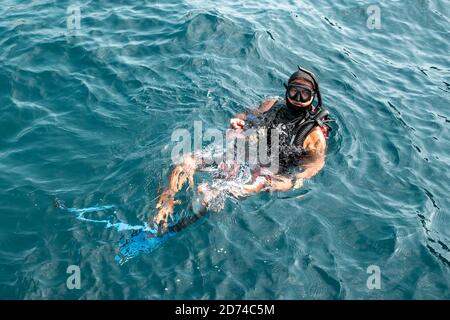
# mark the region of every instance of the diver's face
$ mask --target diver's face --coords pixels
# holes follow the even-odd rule
[[[316,95],[312,95],[311,99],[309,101],[303,102],[297,101],[295,100],[290,98],[288,94],[288,96],[287,98],[290,103],[295,106],[301,108],[309,107],[313,101],[315,96]],[[312,91],[314,87],[312,83],[306,80],[300,79],[296,80],[295,80],[291,83],[307,86],[311,88]]]

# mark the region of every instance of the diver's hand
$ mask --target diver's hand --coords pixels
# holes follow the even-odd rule
[[[278,191],[285,192],[291,189],[294,185],[292,178],[279,175],[275,175],[271,177],[270,187],[271,191]]]
[[[227,191],[233,196],[238,199],[247,196],[247,192],[244,191],[242,187],[243,186],[230,186]]]
[[[298,189],[303,187],[304,183],[304,178],[297,178],[294,183],[293,188],[294,189]]]
[[[243,129],[245,125],[245,121],[241,119],[237,118],[233,118],[231,119],[230,120],[230,127],[233,129]]]
[[[267,189],[270,185],[270,182],[268,178],[263,176],[258,176],[253,183],[241,185],[239,186],[230,186],[228,191],[234,196],[237,198],[244,197],[253,193],[257,193]]]

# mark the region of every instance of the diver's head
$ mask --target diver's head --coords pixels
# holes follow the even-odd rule
[[[295,79],[287,85],[286,97],[289,103],[297,107],[304,108],[309,107],[312,103],[315,97],[315,92],[313,83],[307,80],[303,79]]]
[[[292,109],[303,108],[307,108],[311,106],[316,96],[318,97],[318,102],[321,106],[321,100],[319,87],[316,79],[314,75],[310,72],[299,67],[298,66],[299,70],[292,74],[288,81],[288,84],[284,84],[286,91],[286,102],[288,106]]]

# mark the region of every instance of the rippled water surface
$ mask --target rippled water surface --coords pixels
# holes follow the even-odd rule
[[[67,1],[3,1],[0,10],[0,298],[39,299],[183,299],[225,298],[230,299],[409,299],[450,298],[450,230],[449,201],[450,121],[449,2],[444,0],[376,1],[381,13],[381,29],[369,29],[366,1],[327,0],[309,1],[171,1],[77,1],[81,11],[81,29],[77,32],[67,30]],[[73,208],[114,205],[116,219],[137,226],[153,217],[159,189],[165,185],[170,166],[171,134],[175,128],[192,128],[194,121],[202,120],[205,127],[226,128],[228,119],[237,112],[254,108],[263,99],[284,94],[282,84],[299,64],[313,70],[319,77],[325,103],[335,118],[325,168],[302,189],[285,193],[261,194],[239,202],[227,201],[224,212],[211,215],[168,240],[162,247],[148,254],[142,254],[121,266],[114,260],[123,232],[81,220],[55,207],[54,195]],[[80,291],[66,289],[67,266],[78,265],[82,274]],[[379,265],[381,272],[381,290],[369,290],[366,285],[369,265]],[[108,210],[89,213],[89,217],[101,218],[110,214]],[[181,209],[190,211],[188,203]]]

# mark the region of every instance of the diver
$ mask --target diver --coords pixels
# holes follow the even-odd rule
[[[310,179],[322,169],[325,163],[326,145],[327,136],[331,129],[328,123],[332,121],[329,117],[329,113],[322,105],[322,99],[318,82],[313,73],[300,67],[295,71],[284,85],[286,90],[284,99],[269,99],[261,103],[258,109],[248,113],[240,113],[230,120],[230,128],[239,133],[251,128],[265,127],[281,129],[279,156],[280,170],[269,174],[263,170],[253,172],[252,180],[240,185],[231,187],[229,193],[237,198],[241,198],[262,191],[278,191],[282,192],[302,187],[304,179]],[[201,215],[196,214],[189,219],[174,226],[169,226],[168,218],[172,216],[175,206],[182,203],[174,197],[187,181],[191,188],[194,184],[194,173],[204,167],[204,162],[194,152],[185,155],[178,165],[171,172],[167,189],[162,193],[156,206],[158,212],[153,221],[161,230],[177,231],[196,221]],[[217,197],[218,191],[206,183],[202,183],[197,188],[197,193],[203,196],[202,202],[203,208],[207,208],[210,201]],[[233,168],[226,168],[225,172],[238,172]],[[293,173],[288,170],[292,167],[300,169]]]

